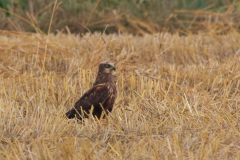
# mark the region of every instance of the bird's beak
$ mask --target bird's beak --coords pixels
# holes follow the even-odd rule
[[[111,67],[112,70],[116,70],[116,68],[115,67]]]

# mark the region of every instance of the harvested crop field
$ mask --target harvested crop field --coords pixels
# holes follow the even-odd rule
[[[240,33],[235,33],[223,35],[200,34],[196,35],[180,36],[176,34],[160,33],[153,35],[135,36],[127,34],[112,34],[108,35],[97,33],[92,34],[88,33],[82,36],[61,33],[47,35],[5,31],[0,31],[0,159],[134,159],[239,159],[240,155],[240,58]],[[71,108],[81,95],[91,87],[95,79],[99,63],[104,60],[110,60],[116,63],[117,70],[114,74],[118,88],[118,95],[112,112],[106,119],[98,120],[91,118],[81,122],[74,119],[69,121],[63,114]]]

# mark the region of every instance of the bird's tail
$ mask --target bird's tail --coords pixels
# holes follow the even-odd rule
[[[74,118],[76,114],[76,110],[74,109],[72,109],[65,114],[69,119],[73,119]]]

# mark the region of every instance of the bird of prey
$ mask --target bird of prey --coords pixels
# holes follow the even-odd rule
[[[66,113],[66,116],[70,119],[76,117],[81,120],[83,119],[81,118],[88,118],[88,114],[89,114],[92,107],[94,107],[92,113],[93,116],[98,118],[99,120],[103,111],[107,114],[112,111],[113,107],[117,94],[117,88],[112,75],[113,70],[116,70],[113,63],[108,61],[104,61],[100,63],[97,77],[94,84],[92,88],[91,88],[77,101],[72,109]]]

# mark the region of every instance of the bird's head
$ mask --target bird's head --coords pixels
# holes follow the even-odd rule
[[[116,70],[115,66],[114,68],[114,63],[108,61],[104,61],[100,63],[99,68],[99,73],[112,73],[113,70]]]

